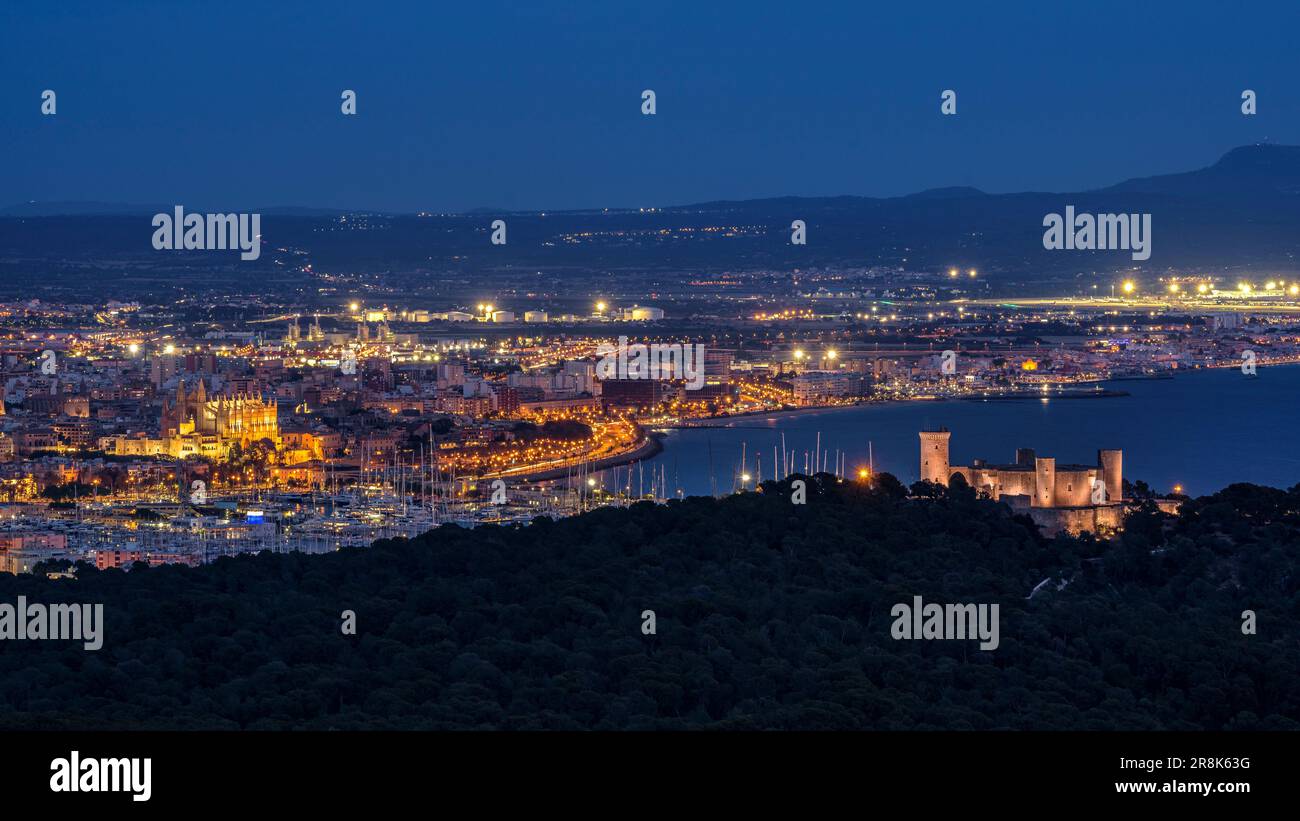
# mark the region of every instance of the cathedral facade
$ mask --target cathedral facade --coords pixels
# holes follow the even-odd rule
[[[244,445],[267,438],[277,446],[280,442],[277,405],[256,395],[244,393],[209,397],[201,378],[195,390],[188,394],[183,380],[178,386],[176,396],[164,401],[160,426],[165,452],[174,457],[201,456],[217,459],[224,457],[234,444]]]

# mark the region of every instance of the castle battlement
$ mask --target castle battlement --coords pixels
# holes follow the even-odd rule
[[[920,479],[948,487],[954,477],[960,476],[970,487],[991,499],[1005,501],[1028,512],[1051,532],[1066,530],[1073,532],[1119,527],[1122,523],[1123,503],[1122,451],[1117,449],[1099,449],[1097,465],[1058,464],[1054,457],[1039,457],[1033,449],[1017,448],[1013,464],[993,465],[980,458],[968,466],[955,466],[950,463],[949,450],[951,434],[945,427],[936,431],[920,431]]]

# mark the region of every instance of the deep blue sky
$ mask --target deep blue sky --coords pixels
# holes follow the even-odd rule
[[[3,0],[0,14],[0,206],[31,200],[88,200],[243,207],[295,205],[393,210],[642,206],[779,195],[899,195],[937,186],[970,185],[989,191],[1072,190],[1206,165],[1233,146],[1255,142],[1300,143],[1300,14],[1294,1],[1262,3],[1247,11],[1228,3],[1046,2],[666,2],[492,3],[386,2],[64,2]],[[939,94],[946,87],[959,92],[957,117],[939,115]],[[1259,93],[1259,114],[1249,119],[1238,112],[1243,87]],[[360,95],[357,117],[339,114],[340,92],[348,87]],[[41,90],[58,92],[57,116],[39,115]],[[658,115],[640,115],[643,88],[658,92]]]

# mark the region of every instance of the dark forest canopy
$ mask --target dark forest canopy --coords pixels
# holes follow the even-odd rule
[[[0,576],[0,602],[103,602],[104,649],[86,653],[79,642],[9,641],[0,646],[0,726],[15,728],[395,728],[1176,729],[1300,729],[1300,597],[1300,487],[1285,491],[1239,484],[1189,503],[1175,520],[1148,506],[1116,541],[1038,535],[1030,522],[966,489],[909,500],[896,480],[874,490],[822,476],[809,482],[807,505],[792,505],[788,485],[767,484],[762,493],[637,505],[521,527],[440,528],[419,538],[321,556],[265,554],[222,559],[209,566],[80,571],[80,579]],[[986,653],[973,641],[892,640],[890,608],[917,595],[930,602],[1000,604],[1001,646]],[[1242,635],[1241,613],[1258,613],[1258,635]],[[355,610],[358,635],[342,635],[340,615]],[[655,610],[657,635],[643,635],[641,613]]]

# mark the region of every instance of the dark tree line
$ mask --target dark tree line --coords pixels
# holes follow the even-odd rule
[[[0,646],[0,726],[36,728],[385,728],[1188,729],[1297,729],[1300,710],[1300,487],[1286,491],[1240,484],[1190,502],[1176,520],[1146,505],[1117,540],[1041,536],[1029,521],[967,489],[925,488],[932,498],[909,498],[896,479],[879,477],[875,489],[822,476],[808,480],[807,504],[791,504],[789,484],[765,484],[763,492],[602,510],[559,521],[541,519],[526,527],[440,528],[425,535],[324,556],[266,554],[222,559],[211,566],[81,570],[78,580],[0,576],[0,601],[103,602],[106,620],[103,650],[88,653],[77,643],[22,641]],[[937,603],[999,603],[1001,644],[987,653],[973,641],[896,641],[890,637],[891,607],[916,595]],[[1243,635],[1240,614],[1249,608],[1258,614],[1258,635]],[[357,636],[341,634],[343,610],[356,611]],[[641,633],[644,610],[656,611],[656,635]]]

